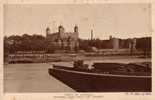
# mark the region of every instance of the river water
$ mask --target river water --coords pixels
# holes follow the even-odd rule
[[[4,91],[7,92],[73,92],[75,91],[58,80],[48,74],[48,72],[49,64],[41,63],[37,63],[39,64],[10,64],[5,66],[4,71]]]
[[[60,92],[75,92],[74,90],[61,82],[48,74],[48,68],[50,67],[51,63],[33,63],[29,64],[10,64],[4,65],[4,92],[10,93],[9,92],[13,93],[24,92]],[[110,59],[112,58],[108,59],[99,60],[97,61],[112,62],[123,62],[125,63],[139,61],[139,62],[144,61],[152,61],[149,59],[141,59],[137,58],[123,59]],[[90,59],[90,61],[86,61],[86,63],[91,63],[96,60],[91,61]],[[65,64],[61,62],[57,62],[59,64]],[[71,65],[71,62],[70,63]]]

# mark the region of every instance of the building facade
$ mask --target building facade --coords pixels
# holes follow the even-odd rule
[[[65,29],[61,24],[58,28],[58,32],[54,33],[51,33],[50,28],[47,28],[46,31],[46,38],[51,44],[52,45],[56,47],[58,48],[56,49],[65,50],[69,50],[74,51],[78,50],[79,46],[79,37],[78,26],[75,26],[73,32],[65,32]]]

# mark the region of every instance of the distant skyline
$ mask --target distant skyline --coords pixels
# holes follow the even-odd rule
[[[111,34],[114,37],[123,38],[127,38],[140,37],[151,36],[151,5],[149,4],[140,3],[138,4],[48,4],[36,4],[38,5],[32,4],[10,4],[4,5],[4,35],[8,36],[13,35],[22,35],[26,33],[31,35],[34,34],[38,34],[46,36],[45,35],[45,28],[50,27],[52,32],[56,32],[59,25],[63,25],[65,29],[66,32],[72,32],[75,25],[78,25],[79,29],[79,34],[80,38],[84,38],[86,39],[91,38],[91,29],[93,29],[94,35],[93,33],[94,38],[107,39],[108,39]]]

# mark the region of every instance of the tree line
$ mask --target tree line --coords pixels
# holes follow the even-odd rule
[[[6,35],[4,38],[4,53],[14,53],[18,51],[45,51],[51,53],[53,53],[57,48],[51,43],[47,40],[45,36],[39,35],[32,35],[24,34],[21,36],[17,35],[13,35],[8,37]],[[94,40],[84,39],[79,39],[79,48],[80,50],[91,51],[92,46],[93,47],[96,47],[98,49],[108,49],[112,48],[112,44],[111,44],[110,40],[93,39]],[[137,38],[136,44],[136,48],[145,52],[146,53],[151,52],[151,37],[145,37],[141,38]],[[130,41],[130,39],[119,39],[119,44],[120,48],[128,48]]]

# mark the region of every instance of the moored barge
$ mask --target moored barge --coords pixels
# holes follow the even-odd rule
[[[151,72],[151,62],[135,63],[130,63],[126,64],[120,63],[95,63],[91,66],[87,66],[89,65],[83,63],[83,61],[75,61],[73,67],[69,67],[60,65],[54,65],[48,70],[49,74],[53,76],[78,92],[151,92],[151,79],[152,81]]]

